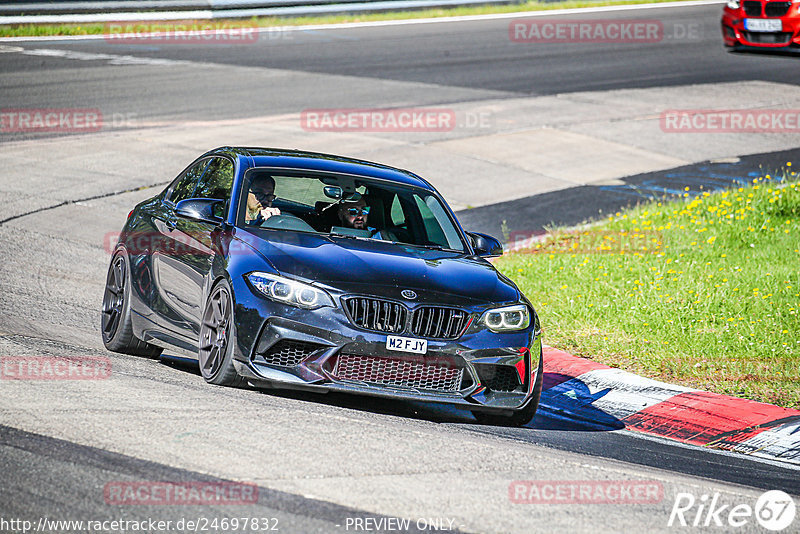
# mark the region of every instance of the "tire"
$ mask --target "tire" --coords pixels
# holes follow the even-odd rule
[[[201,374],[208,383],[225,386],[240,387],[246,384],[246,380],[238,375],[233,365],[233,354],[236,337],[236,330],[233,318],[233,306],[232,293],[229,283],[223,279],[212,288],[204,308],[200,329],[198,357]]]
[[[130,270],[126,254],[120,251],[113,256],[110,264],[104,293],[101,320],[101,331],[104,345],[108,350],[126,354],[154,358],[159,356],[162,352],[161,348],[147,343],[134,335],[131,319],[130,298]]]
[[[481,424],[493,426],[525,426],[533,420],[537,411],[541,395],[543,380],[543,364],[542,353],[540,352],[539,368],[537,374],[537,379],[531,398],[526,406],[520,410],[515,411],[511,416],[503,416],[492,413],[483,412],[478,410],[472,412],[476,420]]]

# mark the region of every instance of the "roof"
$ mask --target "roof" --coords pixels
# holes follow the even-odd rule
[[[208,152],[205,156],[222,153],[244,160],[247,167],[280,167],[332,172],[384,179],[429,190],[435,190],[426,180],[408,171],[373,162],[329,154],[287,149],[250,147],[221,147]]]

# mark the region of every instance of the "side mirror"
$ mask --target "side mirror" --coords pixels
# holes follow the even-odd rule
[[[476,255],[484,257],[494,257],[502,255],[503,251],[502,245],[498,240],[491,236],[485,234],[474,232],[466,232],[472,242],[472,245]]]
[[[217,215],[221,210],[219,209],[220,205],[224,206],[225,201],[217,199],[199,198],[192,198],[183,200],[177,203],[175,210],[176,215],[180,217],[196,221],[217,225],[223,223],[223,217]]]

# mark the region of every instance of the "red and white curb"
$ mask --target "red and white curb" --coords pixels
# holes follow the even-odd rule
[[[800,411],[748,400],[672,385],[643,377],[575,356],[546,346],[544,352],[544,383],[541,406],[557,416],[561,414],[566,419],[578,419],[601,428],[624,429],[675,440],[684,443],[731,451],[800,465]]]

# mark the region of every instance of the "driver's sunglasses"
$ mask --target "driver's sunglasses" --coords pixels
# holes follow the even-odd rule
[[[352,207],[347,209],[347,213],[352,216],[367,215],[368,215],[370,209],[367,205],[367,207],[360,208]]]
[[[254,190],[250,192],[252,192],[259,202],[270,202],[275,201],[276,195],[272,194],[267,194],[261,191]]]

